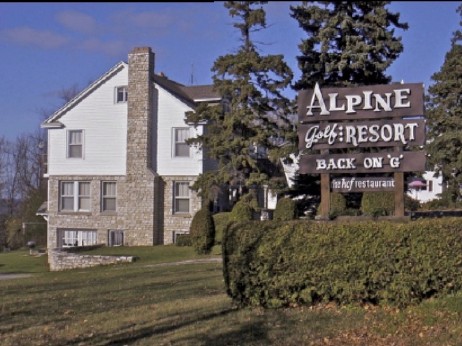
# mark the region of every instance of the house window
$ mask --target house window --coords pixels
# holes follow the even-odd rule
[[[90,209],[91,204],[90,195],[90,183],[88,182],[78,182],[78,210],[81,211],[89,211]]]
[[[97,245],[97,232],[94,230],[61,230],[62,247],[75,247],[82,246]]]
[[[116,93],[115,97],[116,101],[116,103],[123,103],[127,102],[128,93],[127,91],[127,87],[125,86],[121,86],[123,87],[117,87],[115,93]]]
[[[177,157],[189,157],[190,155],[190,148],[186,141],[189,137],[189,128],[174,128],[174,156]]]
[[[90,182],[61,182],[60,191],[60,211],[70,211],[74,212],[83,211],[90,211],[91,207],[90,188]]]
[[[427,181],[428,185],[428,190],[429,192],[433,192],[433,182],[434,181],[431,180]]]
[[[74,182],[62,182],[61,185],[61,198],[60,196],[61,201],[61,205],[60,209],[63,211],[74,211]]]
[[[102,185],[102,211],[116,211],[116,182],[103,182]]]
[[[111,246],[123,246],[124,242],[124,232],[121,230],[109,230],[108,235],[108,245]]]
[[[189,183],[187,182],[175,182],[174,185],[174,213],[189,213],[190,211],[190,206],[189,208],[190,200],[190,192]]]
[[[68,147],[67,154],[68,158],[83,158],[83,131],[81,130],[69,130],[68,133]]]
[[[172,238],[174,244],[177,244],[178,238],[182,236],[186,236],[190,233],[188,233],[184,231],[174,231],[172,232],[172,236],[173,240]]]

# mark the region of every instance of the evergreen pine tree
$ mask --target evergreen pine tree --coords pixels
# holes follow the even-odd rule
[[[426,110],[429,130],[427,136],[428,143],[426,147],[429,157],[428,162],[439,171],[442,172],[444,181],[448,182],[447,196],[454,202],[461,198],[460,185],[462,181],[462,70],[462,33],[460,29],[453,33],[450,50],[446,54],[444,62],[439,72],[433,73],[432,78],[433,83],[428,89],[428,95],[426,105]],[[462,5],[458,7],[457,12],[462,16]],[[460,24],[462,27],[462,19]]]
[[[210,188],[227,184],[244,187],[253,184],[267,183],[271,176],[275,174],[275,164],[279,158],[293,150],[296,134],[288,118],[290,102],[282,93],[285,88],[289,86],[293,76],[292,72],[281,55],[261,55],[252,39],[251,34],[266,27],[266,16],[263,6],[266,2],[228,1],[223,4],[229,11],[230,15],[238,20],[232,25],[240,31],[242,43],[237,52],[218,57],[212,67],[214,87],[222,96],[224,101],[222,107],[203,105],[194,111],[186,114],[187,122],[197,124],[206,122],[207,130],[202,135],[187,142],[202,146],[209,157],[218,161],[218,171],[200,175],[193,188],[201,193],[202,197],[209,198]]]
[[[386,6],[390,1],[318,1],[314,3],[306,2],[298,6],[291,6],[291,16],[298,21],[301,28],[306,32],[308,37],[302,41],[299,47],[302,55],[297,57],[299,67],[302,73],[300,80],[293,85],[296,90],[312,88],[316,83],[323,86],[340,87],[381,84],[386,84],[390,82],[390,77],[386,75],[385,71],[404,49],[400,39],[394,36],[394,30],[392,26],[402,29],[407,29],[408,25],[399,21],[400,15],[387,10]]]

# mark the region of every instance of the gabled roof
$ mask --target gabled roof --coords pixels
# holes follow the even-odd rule
[[[213,85],[186,86],[171,80],[162,75],[154,74],[153,82],[171,93],[190,106],[195,107],[198,102],[218,102],[221,98],[219,94],[213,90]],[[64,125],[57,120],[75,106],[82,100],[114,75],[124,68],[129,66],[124,62],[119,62],[107,72],[97,80],[91,84],[54,113],[40,125],[43,128],[60,128]]]
[[[76,105],[83,99],[92,92],[114,75],[124,68],[128,66],[126,62],[119,62],[107,72],[83,90],[72,99],[54,113],[41,124],[41,128],[57,128],[62,127],[62,124],[57,120],[68,111]]]
[[[195,103],[200,102],[208,101],[209,102],[213,101],[218,102],[221,98],[219,93],[213,90],[213,85],[186,86],[171,80],[164,76],[155,74],[154,77],[154,82],[163,88],[170,92],[183,101],[193,106]]]

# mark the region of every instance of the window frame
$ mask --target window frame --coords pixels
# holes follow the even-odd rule
[[[173,214],[188,215],[191,213],[191,194],[190,183],[187,181],[177,181],[173,182]],[[186,199],[188,203],[188,210],[186,211],[180,210],[179,206],[177,202],[181,201],[185,201]],[[187,185],[188,189],[187,188],[188,194],[189,195],[177,195],[177,192],[178,194],[180,190],[179,186],[182,185]]]
[[[61,180],[59,183],[59,212],[91,212],[91,181],[73,181]],[[64,189],[64,184],[70,184],[73,183],[72,195],[63,195]],[[64,207],[63,198],[72,198],[72,209],[65,209]],[[88,191],[89,191],[88,195],[81,194],[81,190],[80,188],[82,184],[88,184],[89,188]],[[82,208],[82,198],[88,199],[89,202],[88,207],[90,208],[86,209]]]
[[[60,240],[60,244],[62,248],[77,247],[94,245],[98,244],[97,230],[93,229],[74,229],[58,229]],[[90,239],[90,242],[87,241]]]
[[[189,127],[175,127],[173,128],[172,129],[172,156],[175,158],[190,158],[191,156],[191,147],[184,141],[178,141],[177,138],[178,138],[177,133],[179,133],[179,131],[186,131],[188,136],[184,139],[189,139],[191,135]],[[181,155],[178,153],[182,150],[177,150],[177,145],[183,145],[187,147],[188,153],[187,155]]]
[[[117,210],[117,182],[115,181],[102,181],[101,184],[101,212],[109,213],[112,212],[116,212]],[[106,195],[105,192],[105,185],[108,184],[114,184],[115,186],[115,195]],[[114,199],[114,209],[109,209],[105,208],[105,201],[109,199]]]
[[[125,236],[124,230],[116,229],[111,229],[109,230],[108,231],[108,238],[107,245],[111,247],[124,246]]]
[[[68,131],[67,129],[66,148],[66,158],[71,159],[83,159],[84,157],[84,130],[82,129],[69,129]],[[81,136],[81,140],[80,143],[71,143],[72,133],[78,133],[76,132],[80,132]],[[71,146],[79,146],[81,147],[81,151],[80,156],[72,156],[71,153]]]
[[[128,102],[128,86],[124,85],[125,86],[119,86],[115,87],[114,96],[114,103],[117,104],[124,104]],[[122,99],[120,101],[119,98],[119,90],[121,90]]]

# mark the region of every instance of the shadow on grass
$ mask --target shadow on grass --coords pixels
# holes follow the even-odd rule
[[[264,321],[257,321],[249,324],[242,325],[239,329],[218,335],[213,337],[205,336],[201,338],[196,338],[197,342],[202,345],[207,346],[221,346],[244,345],[270,345],[270,340],[268,339],[267,332]]]
[[[237,310],[233,308],[229,308],[218,312],[209,314],[197,319],[184,321],[179,323],[174,323],[170,325],[150,326],[136,330],[125,331],[108,335],[96,335],[91,337],[74,340],[70,343],[66,343],[71,345],[80,344],[91,345],[95,344],[97,345],[112,346],[127,345],[143,339],[157,336],[161,337],[166,333],[174,332],[176,330],[201,322],[205,322],[216,318],[225,316]],[[212,345],[211,343],[206,345]]]

